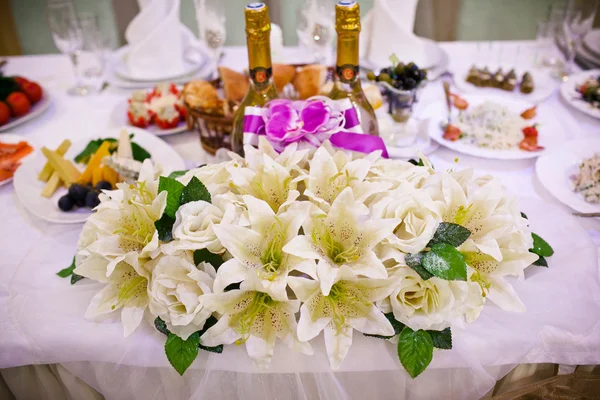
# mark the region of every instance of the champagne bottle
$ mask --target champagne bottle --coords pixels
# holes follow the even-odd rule
[[[357,111],[364,133],[379,137],[378,123],[373,109],[365,95],[358,77],[359,67],[359,36],[361,28],[360,23],[360,9],[358,3],[353,0],[343,0],[336,3],[336,19],[335,26],[338,37],[336,66],[333,87],[329,97],[335,100],[349,98]]]
[[[244,126],[244,114],[246,106],[263,106],[269,101],[278,97],[272,78],[272,69],[270,43],[270,22],[267,5],[259,2],[249,3],[245,8],[245,18],[250,80],[250,85],[247,93],[234,115],[233,129],[231,138],[233,151],[242,156],[244,155],[244,140],[243,136]]]

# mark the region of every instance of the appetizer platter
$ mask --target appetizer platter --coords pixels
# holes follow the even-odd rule
[[[0,187],[12,181],[14,173],[24,160],[31,156],[34,150],[32,146],[23,136],[11,134],[4,134],[0,136]]]
[[[551,96],[555,89],[556,85],[549,73],[539,70],[520,70],[510,67],[506,68],[498,67],[481,67],[471,66],[470,68],[457,72],[454,82],[456,86],[460,91],[470,93],[476,93],[507,96],[513,98],[517,98],[534,103],[538,103]]]
[[[167,144],[146,131],[136,128],[125,128],[121,130],[115,130],[92,140],[84,140],[73,143],[65,138],[58,146],[44,146],[36,155],[25,162],[15,173],[14,186],[17,196],[27,209],[38,217],[51,222],[62,223],[83,223],[99,202],[101,191],[115,189],[118,183],[134,181],[139,174],[144,160],[149,159],[155,165],[157,170],[166,173],[171,171],[184,169],[184,163],[181,157]]]
[[[446,147],[464,154],[493,159],[523,159],[539,157],[548,147],[551,147],[564,136],[559,123],[551,112],[547,111],[541,106],[537,107],[527,102],[500,96],[486,96],[472,94],[462,97],[453,94],[451,118],[451,124],[446,124],[448,115],[445,104],[439,102],[432,104],[428,107],[436,108],[437,113],[435,117],[430,119],[428,130],[431,138]]]
[[[553,196],[566,205],[579,212],[586,213],[600,212],[600,140],[584,139],[586,140],[569,141],[563,144],[559,150],[551,152],[539,158],[536,163],[536,173],[541,183]]]
[[[600,119],[600,69],[595,69],[581,72],[570,76],[568,80],[561,85],[560,90],[562,96],[566,102],[575,108],[593,117]]]
[[[116,125],[120,126],[126,124],[136,127],[145,129],[158,136],[165,136],[183,132],[187,130],[186,119],[186,112],[181,93],[182,87],[179,87],[172,83],[162,83],[157,85],[150,91],[142,90],[134,91],[127,102],[126,111],[122,104],[116,108],[113,114],[113,119]]]
[[[9,77],[0,75],[0,132],[11,129],[41,114],[49,107],[50,101],[48,94],[42,88],[38,83],[19,76],[13,76]]]

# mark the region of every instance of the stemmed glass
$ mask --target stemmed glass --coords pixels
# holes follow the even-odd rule
[[[585,35],[591,30],[598,6],[600,0],[569,0],[562,25],[562,29],[564,34],[566,53],[566,61],[563,73],[563,79],[573,72],[574,60],[577,49],[580,45]]]
[[[335,34],[335,0],[306,0],[298,10],[297,34],[300,42],[314,54],[317,63],[324,64],[328,62],[332,52],[332,45]]]
[[[196,11],[196,18],[199,30],[199,37],[207,46],[210,52],[212,63],[214,67],[213,71],[216,71],[220,59],[222,55],[222,49],[226,39],[226,21],[224,0],[194,0]]]
[[[90,93],[90,88],[82,83],[79,71],[78,62],[79,53],[82,49],[84,41],[82,30],[78,20],[74,2],[67,0],[49,0],[47,6],[47,18],[54,42],[60,52],[69,56],[73,67],[75,78],[75,85],[67,91],[68,94],[78,96],[86,95]]]
[[[107,34],[101,28],[98,15],[92,12],[78,12],[78,18],[84,39],[84,49],[93,52],[97,60],[96,65],[84,71],[84,75],[87,77],[98,77],[102,76],[107,64],[110,51],[110,40]]]

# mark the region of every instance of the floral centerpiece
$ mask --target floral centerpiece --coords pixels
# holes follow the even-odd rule
[[[201,349],[219,353],[226,350],[223,345],[243,345],[259,367],[266,370],[279,341],[306,354],[312,354],[311,340],[323,332],[332,369],[341,366],[352,344],[353,331],[395,343],[401,364],[415,378],[431,363],[434,349],[451,349],[451,327],[475,321],[488,299],[507,311],[526,311],[506,276],[522,278],[524,269],[534,263],[547,266],[544,256],[553,255],[550,247],[530,230],[517,202],[494,177],[475,177],[473,171],[436,171],[426,159],[410,162],[381,158],[381,150],[364,155],[334,148],[326,139],[318,147],[302,146],[296,141],[281,147],[281,135],[276,136],[278,153],[265,134],[258,138],[258,149],[247,145],[244,159],[231,153],[231,161],[155,178],[150,161],[146,161],[137,184],[118,184],[118,190],[103,192],[100,205],[84,225],[73,266],[60,274],[89,278],[106,284],[94,297],[86,313],[88,319],[119,312],[126,336],[132,333],[149,314],[158,330],[166,334],[166,357],[181,375],[189,367]],[[319,128],[303,125],[313,133]]]

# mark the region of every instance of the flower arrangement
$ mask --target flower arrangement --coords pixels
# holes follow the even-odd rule
[[[475,177],[473,171],[436,171],[426,159],[410,162],[382,158],[380,152],[361,155],[334,148],[327,140],[319,148],[301,148],[295,142],[277,152],[265,137],[260,137],[258,149],[247,145],[244,159],[231,153],[231,161],[155,178],[150,161],[145,162],[137,184],[118,184],[118,190],[103,192],[99,206],[83,227],[73,267],[61,274],[88,278],[107,284],[93,298],[86,313],[88,319],[119,312],[126,336],[135,330],[146,316],[151,316],[157,329],[166,334],[165,352],[172,365],[182,375],[201,349],[221,353],[226,345],[244,345],[249,355],[261,369],[267,369],[278,340],[306,354],[312,354],[311,341],[323,331],[331,368],[338,369],[351,347],[353,331],[395,343],[401,364],[412,377],[418,376],[431,362],[435,349],[451,349],[451,328],[475,321],[488,299],[505,310],[520,312],[526,310],[506,277],[523,278],[523,270],[532,264],[545,265],[553,250],[538,236],[532,234],[515,198],[494,177]]]

